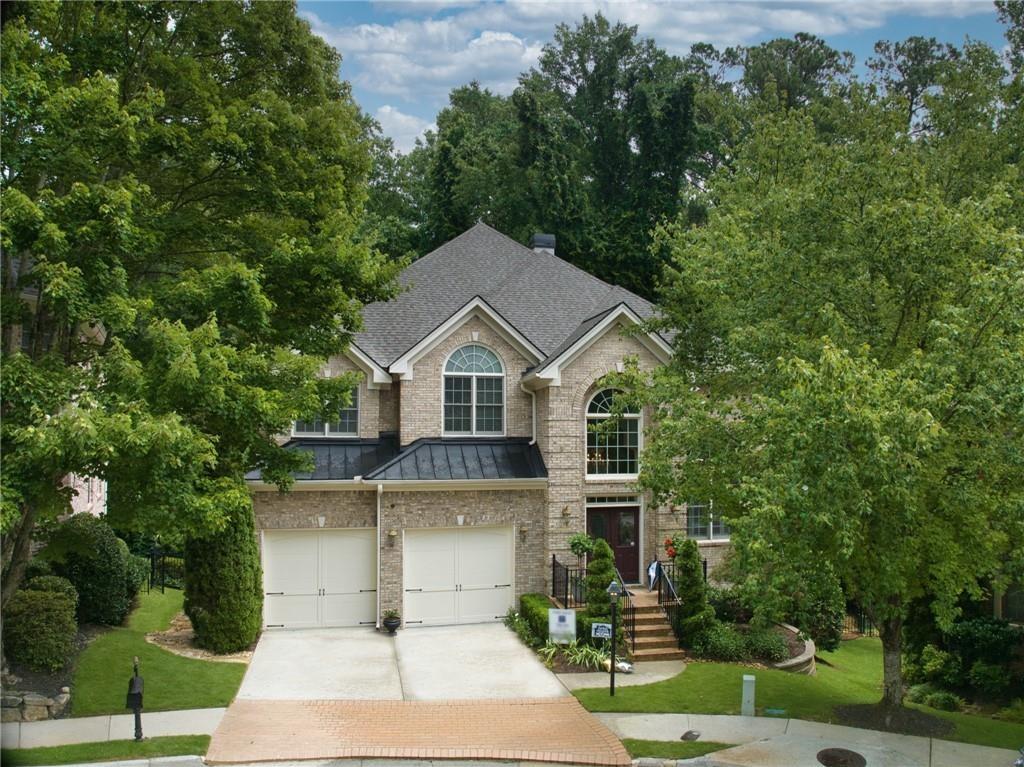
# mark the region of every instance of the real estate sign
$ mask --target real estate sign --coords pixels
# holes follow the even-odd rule
[[[576,611],[571,609],[565,610],[549,608],[549,637],[551,641],[560,644],[567,644],[576,640]]]
[[[592,623],[592,638],[611,639],[612,635],[612,627],[610,623]]]

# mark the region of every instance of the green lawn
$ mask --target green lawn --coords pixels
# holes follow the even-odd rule
[[[139,742],[128,740],[78,744],[64,746],[3,750],[0,755],[3,765],[13,767],[28,767],[38,765],[53,765],[185,755],[204,755],[209,745],[210,737],[206,735],[156,737]]]
[[[140,594],[138,607],[129,617],[125,626],[112,629],[91,642],[77,660],[73,680],[72,717],[125,713],[125,697],[132,670],[132,657],[139,656],[140,673],[144,680],[144,711],[154,711],[227,706],[235,696],[245,671],[245,664],[202,661],[176,656],[145,641],[145,633],[167,628],[173,616],[181,610],[183,599],[182,591],[167,589],[166,593],[153,592]]]
[[[689,741],[662,741],[627,739],[622,739],[622,743],[633,758],[650,757],[668,759],[685,759],[698,757],[719,750],[730,747],[730,745],[708,741],[709,742]]]
[[[879,702],[881,695],[881,647],[878,639],[859,639],[844,643],[835,653],[819,653],[830,665],[819,663],[817,676],[797,675],[779,671],[753,669],[725,663],[692,663],[682,673],[671,679],[648,685],[619,688],[611,699],[606,689],[578,690],[575,694],[588,709],[596,711],[732,714],[739,714],[743,674],[752,674],[757,678],[756,697],[760,714],[765,708],[784,709],[787,717],[835,723],[834,707],[838,705]],[[953,721],[957,728],[948,738],[965,742],[1014,749],[1024,743],[1024,725],[957,713],[941,712],[919,706],[923,710]]]

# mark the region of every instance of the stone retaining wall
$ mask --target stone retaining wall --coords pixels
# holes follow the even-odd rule
[[[70,687],[63,687],[60,694],[53,698],[49,698],[34,692],[5,691],[0,698],[2,722],[29,722],[57,718],[63,715],[70,701]]]

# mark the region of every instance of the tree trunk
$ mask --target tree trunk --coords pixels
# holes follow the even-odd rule
[[[37,517],[37,506],[33,504],[22,505],[21,519],[3,542],[3,569],[2,588],[0,588],[0,612],[4,609],[20,584],[31,555],[31,541]]]
[[[882,705],[896,707],[902,706],[903,694],[903,684],[901,662],[902,638],[902,618],[890,618],[880,623],[879,630],[883,648],[883,690]]]

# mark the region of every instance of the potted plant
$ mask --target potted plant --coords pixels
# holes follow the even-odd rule
[[[390,609],[384,612],[382,618],[383,616],[382,624],[391,636],[395,635],[396,631],[401,624],[401,619],[397,610]]]

